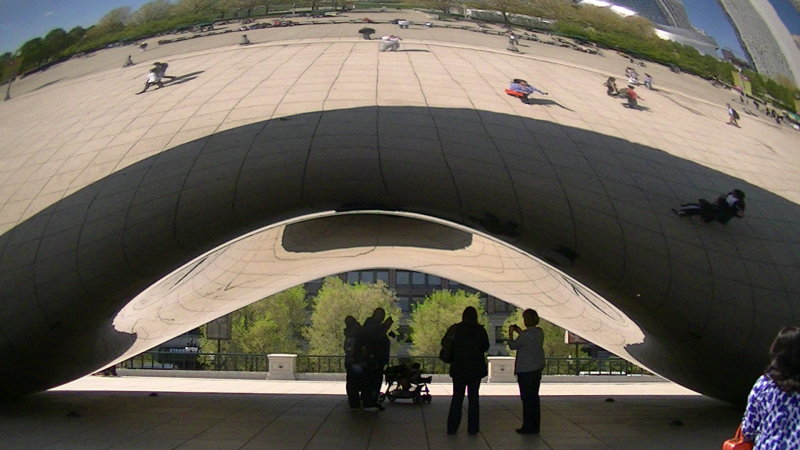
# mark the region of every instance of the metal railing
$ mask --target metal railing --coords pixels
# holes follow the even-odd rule
[[[652,375],[652,373],[628,361],[618,357],[600,358],[584,357],[586,358],[546,358],[546,366],[543,375]]]
[[[178,352],[148,351],[123,362],[121,367],[128,369],[162,369],[167,370],[171,369],[192,370],[225,371],[268,372],[268,358],[266,354],[203,353],[199,352]]]
[[[121,367],[128,369],[170,369],[222,371],[268,372],[268,355],[263,354],[180,352],[148,351],[121,363]],[[546,365],[543,375],[652,375],[649,371],[618,357],[600,358],[546,358]],[[339,355],[297,355],[296,373],[345,373],[344,357]],[[392,356],[388,365],[396,365],[408,362],[420,362],[422,374],[446,374],[450,366],[435,356]]]

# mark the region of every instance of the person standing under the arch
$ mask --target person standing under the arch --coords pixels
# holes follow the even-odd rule
[[[362,381],[362,402],[364,408],[376,408],[381,411],[385,408],[378,401],[385,367],[388,363],[390,358],[390,342],[386,334],[393,323],[392,317],[386,318],[385,310],[379,307],[375,309],[370,317],[366,319],[357,336],[357,346],[361,348],[363,359],[364,369]]]
[[[516,351],[515,372],[517,376],[523,408],[523,425],[514,431],[521,434],[538,434],[540,430],[541,417],[539,391],[545,361],[543,345],[544,339],[544,334],[542,329],[538,327],[539,321],[538,313],[532,309],[526,309],[522,315],[526,329],[522,330],[518,325],[514,324],[509,327],[509,348]]]
[[[350,315],[345,318],[344,341],[343,348],[345,356],[346,382],[346,391],[349,405],[351,409],[359,409],[361,406],[361,394],[363,387],[363,374],[364,370],[363,359],[360,350],[357,345],[357,337],[362,327],[353,316]]]
[[[452,335],[452,360],[449,371],[453,385],[453,392],[447,422],[447,434],[456,434],[461,421],[465,389],[468,393],[468,432],[473,435],[479,433],[479,388],[482,378],[488,375],[488,371],[485,355],[490,345],[487,332],[484,326],[478,323],[478,314],[476,309],[470,306],[464,309],[462,316],[462,321],[451,326],[441,341],[443,346]]]

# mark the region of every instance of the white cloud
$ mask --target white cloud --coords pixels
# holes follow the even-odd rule
[[[46,17],[54,14],[56,12],[53,10],[49,11],[48,11],[43,15]]]

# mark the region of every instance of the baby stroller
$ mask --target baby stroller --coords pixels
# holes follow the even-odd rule
[[[386,392],[380,394],[380,400],[387,399],[392,402],[398,399],[411,399],[414,404],[430,403],[432,399],[427,384],[431,382],[432,376],[424,377],[421,376],[419,363],[414,363],[410,365],[403,364],[387,367],[384,372],[386,387]]]

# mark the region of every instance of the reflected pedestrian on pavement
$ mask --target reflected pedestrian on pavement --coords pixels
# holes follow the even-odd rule
[[[456,434],[461,421],[464,396],[466,389],[468,394],[468,432],[473,435],[479,433],[479,388],[482,378],[488,375],[485,354],[490,345],[487,332],[484,326],[478,323],[478,314],[476,309],[470,306],[464,309],[462,316],[462,321],[451,326],[441,341],[444,346],[448,334],[452,333],[452,361],[449,372],[453,385],[453,392],[447,422],[447,434]]]

